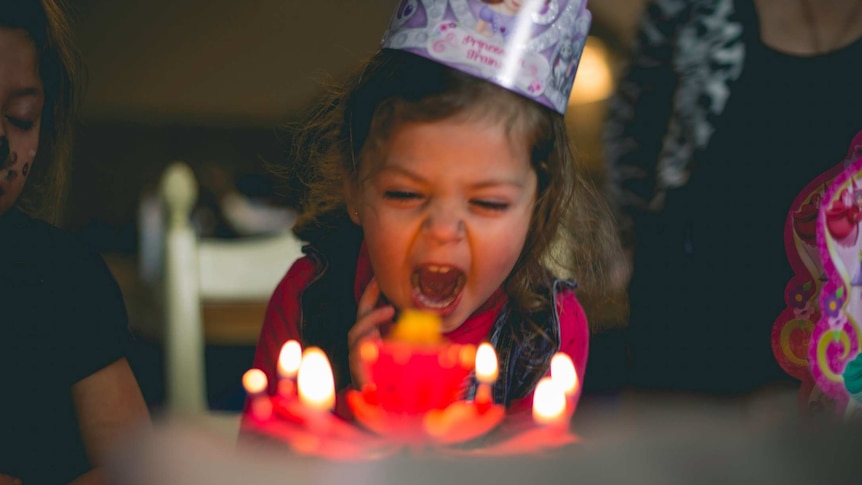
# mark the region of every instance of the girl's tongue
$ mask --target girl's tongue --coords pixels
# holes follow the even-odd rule
[[[463,288],[465,279],[464,273],[456,268],[448,266],[426,265],[414,271],[411,280],[414,289],[419,291],[423,305],[434,307],[443,307],[452,303],[457,297]]]

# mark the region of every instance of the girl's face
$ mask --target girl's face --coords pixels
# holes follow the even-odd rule
[[[384,295],[397,308],[415,308],[431,311],[443,317],[443,331],[450,331],[458,327],[498,289],[513,268],[522,250],[530,225],[537,189],[537,177],[531,166],[527,144],[509,136],[503,127],[488,121],[449,119],[428,123],[406,123],[394,130],[381,161],[372,161],[373,169],[361,168],[358,188],[348,190],[349,210],[354,222],[362,226],[375,276]]]
[[[15,202],[20,194],[30,170],[38,148],[42,107],[44,102],[43,89],[38,70],[38,58],[35,46],[24,30],[0,28],[0,114],[2,118],[0,122],[0,215],[4,214]]]

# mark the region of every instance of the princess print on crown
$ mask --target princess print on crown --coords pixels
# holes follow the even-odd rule
[[[586,8],[586,0],[403,0],[392,19],[381,44],[383,48],[405,50],[489,81],[525,96],[564,115],[580,57],[586,40],[591,22],[591,15]]]
[[[480,33],[490,36],[495,35],[499,35],[505,38],[512,32],[514,23],[521,8],[522,0],[480,0],[485,4],[479,11],[479,18],[476,29]]]

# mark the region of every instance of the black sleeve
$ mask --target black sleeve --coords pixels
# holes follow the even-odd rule
[[[64,346],[68,364],[66,371],[70,383],[75,383],[127,355],[131,337],[125,305],[119,286],[102,258],[94,251],[81,244],[73,244],[68,264],[62,272],[63,277],[58,278],[54,290],[61,295],[59,331],[66,339]]]

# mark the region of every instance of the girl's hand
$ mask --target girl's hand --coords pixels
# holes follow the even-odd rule
[[[0,473],[0,485],[22,485],[21,479]]]
[[[357,321],[348,333],[349,362],[354,388],[361,389],[368,379],[367,371],[360,358],[359,348],[361,343],[369,339],[374,340],[381,340],[380,325],[391,323],[395,313],[395,308],[391,305],[376,307],[380,296],[380,290],[376,280],[372,278],[358,302]]]

